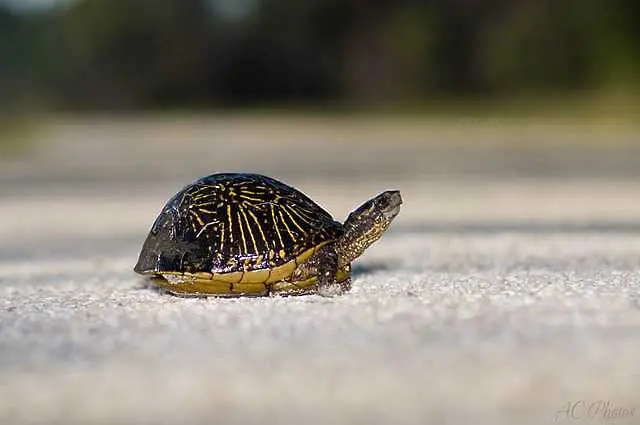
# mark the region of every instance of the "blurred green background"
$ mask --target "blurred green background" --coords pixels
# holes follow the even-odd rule
[[[11,182],[100,181],[112,179],[181,181],[218,170],[245,170],[269,173],[285,178],[342,176],[347,181],[392,175],[415,181],[439,175],[456,176],[640,176],[637,160],[640,156],[640,3],[635,0],[422,0],[0,0],[0,159],[20,157],[12,154],[39,151],[38,161],[0,166],[0,179],[5,187]]]
[[[0,101],[5,109],[27,108],[43,110],[115,110],[249,107],[265,108],[272,107],[345,108],[398,107],[435,111],[450,100],[477,102],[522,99],[596,99],[635,104],[640,85],[640,4],[635,0],[488,0],[297,0],[5,0],[0,3]]]

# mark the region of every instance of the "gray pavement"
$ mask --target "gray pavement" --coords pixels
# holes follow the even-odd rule
[[[353,159],[354,168],[333,161],[327,151],[317,151],[317,171],[334,166],[344,173],[307,173],[284,164],[297,161],[288,144],[260,148],[259,138],[306,133],[262,128],[243,139],[264,157],[257,165],[238,157],[241,147],[231,148],[231,158],[211,156],[211,171],[232,166],[279,174],[314,198],[340,219],[363,200],[384,189],[400,188],[406,203],[389,232],[355,264],[352,292],[332,300],[316,296],[245,299],[184,299],[164,295],[147,286],[131,270],[149,226],[165,200],[185,182],[202,174],[207,143],[190,141],[178,152],[167,145],[126,155],[106,149],[96,156],[96,146],[59,142],[77,134],[64,125],[47,136],[56,142],[41,148],[54,154],[6,164],[0,174],[0,393],[0,424],[344,423],[381,424],[640,423],[640,181],[612,173],[606,180],[575,172],[572,179],[543,175],[507,179],[500,172],[480,178],[428,174],[417,155],[425,158],[435,151],[406,147],[420,142],[406,136],[389,159],[387,144],[368,146],[367,162]],[[119,127],[91,125],[97,139],[132,134]],[[163,173],[169,151],[178,164]],[[233,125],[221,128],[220,133],[234,136]],[[479,161],[479,169],[491,169],[496,163]],[[188,159],[197,157],[195,170],[189,169]],[[384,173],[376,173],[375,163],[383,164]],[[399,159],[410,156],[405,170]]]

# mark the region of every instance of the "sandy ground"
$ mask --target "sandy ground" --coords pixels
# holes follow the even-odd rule
[[[258,142],[278,132],[265,127],[251,133],[250,143],[228,146],[224,156],[194,135],[180,148],[141,144],[130,154],[107,148],[110,137],[125,146],[128,137],[154,139],[142,130],[91,124],[95,144],[82,145],[79,127],[58,126],[47,136],[55,141],[33,158],[5,163],[0,178],[0,424],[344,423],[383,424],[640,423],[640,213],[640,182],[612,171],[606,179],[580,173],[581,165],[597,162],[595,156],[572,163],[572,178],[545,175],[534,152],[536,176],[512,178],[513,170],[491,156],[504,150],[489,150],[475,160],[476,170],[495,170],[479,178],[429,174],[424,168],[435,151],[418,148],[419,137],[404,136],[405,145],[364,146],[367,160],[336,158],[338,138],[328,138],[329,149],[316,149],[314,160],[290,153],[291,141],[265,147]],[[312,196],[340,219],[367,197],[387,188],[400,188],[406,203],[393,228],[355,264],[352,292],[331,300],[317,296],[247,299],[184,299],[163,295],[145,285],[131,270],[146,232],[163,202],[182,184],[202,174],[209,151],[210,170],[235,167],[275,173]],[[446,155],[448,163],[463,168],[474,158],[472,154]],[[248,145],[263,159],[241,158]],[[162,165],[173,158],[177,164],[166,172]],[[304,165],[313,162],[315,172],[304,172]],[[235,136],[232,125],[219,133]]]

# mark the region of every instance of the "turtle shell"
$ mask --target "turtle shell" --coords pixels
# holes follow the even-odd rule
[[[140,274],[163,275],[181,274],[204,275],[213,278],[233,281],[274,282],[290,275],[298,263],[312,254],[318,247],[336,240],[342,235],[343,227],[326,211],[301,192],[272,178],[256,174],[224,173],[204,177],[186,186],[168,201],[155,221],[145,242],[134,270]]]

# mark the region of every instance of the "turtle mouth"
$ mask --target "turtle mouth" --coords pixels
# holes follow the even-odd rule
[[[401,203],[383,212],[384,219],[391,220],[397,216],[400,210]]]

